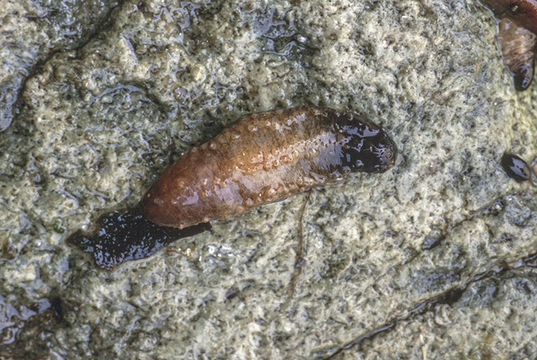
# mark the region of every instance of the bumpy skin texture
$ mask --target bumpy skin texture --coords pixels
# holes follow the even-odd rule
[[[507,17],[514,21],[521,26],[537,34],[537,0],[484,0],[484,3],[487,5],[501,18]]]
[[[508,68],[513,72],[514,76],[515,86],[517,90],[524,90],[528,88],[534,76],[534,64],[535,50],[537,39],[537,35],[514,22],[508,18],[504,18],[500,23],[499,30],[499,40],[501,44],[503,57]]]
[[[279,110],[246,116],[211,140],[201,146],[192,149],[166,171],[145,196],[142,204],[145,217],[160,225],[182,228],[216,219],[223,219],[237,215],[247,210],[263,204],[280,200],[292,194],[304,191],[310,188],[336,182],[352,171],[383,172],[393,165],[396,157],[396,145],[378,125],[335,110],[312,107],[298,107],[293,109]]]

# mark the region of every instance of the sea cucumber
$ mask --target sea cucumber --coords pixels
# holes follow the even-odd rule
[[[347,174],[354,171],[373,172],[384,172],[394,164],[397,152],[395,144],[380,127],[355,115],[318,107],[299,107],[291,109],[278,110],[246,116],[211,140],[198,147],[193,148],[167,170],[143,198],[142,207],[145,217],[156,224],[180,229],[217,219],[226,219],[263,204],[280,200],[290,195],[316,187],[340,181]]]
[[[518,90],[524,90],[528,88],[532,81],[534,73],[534,62],[537,40],[537,0],[485,0],[484,2],[492,9],[500,20],[498,37],[501,44],[503,57],[507,66],[514,75],[515,88]]]
[[[499,38],[505,63],[509,69],[513,72],[515,87],[518,90],[524,90],[528,88],[532,81],[534,74],[534,67],[535,47],[537,40],[537,35],[507,18],[501,20],[499,27]]]
[[[509,18],[530,31],[537,34],[537,0],[484,0],[484,3],[488,5],[496,14],[500,18],[508,17]]]
[[[117,210],[101,215],[93,232],[88,234],[79,230],[67,238],[69,243],[92,255],[95,263],[99,268],[110,269],[123,262],[148,257],[159,249],[178,239],[195,235],[211,228],[209,221],[216,219],[224,219],[265,203],[279,200],[287,196],[313,187],[336,182],[352,171],[383,172],[393,165],[397,152],[395,144],[379,126],[353,115],[315,107],[300,107],[292,109],[275,111],[247,116],[208,142],[191,150],[167,170],[146,195],[139,206],[121,211]]]

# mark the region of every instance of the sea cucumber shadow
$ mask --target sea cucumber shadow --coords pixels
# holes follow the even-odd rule
[[[85,252],[91,254],[97,267],[110,270],[123,262],[145,258],[151,255],[161,248],[181,238],[192,236],[211,229],[210,223],[203,223],[183,229],[159,226],[146,219],[142,214],[140,206],[132,209],[112,211],[99,217],[97,221],[97,230],[92,234],[85,234],[80,229],[67,238],[68,243],[79,248]]]

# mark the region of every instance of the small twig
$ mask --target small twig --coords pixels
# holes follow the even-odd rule
[[[303,222],[305,211],[311,195],[311,191],[308,191],[300,210],[298,220],[298,242],[295,251],[295,257],[294,272],[291,278],[289,288],[289,295],[288,299],[291,300],[294,295],[297,281],[302,272],[302,269],[305,263],[304,254],[304,224]]]

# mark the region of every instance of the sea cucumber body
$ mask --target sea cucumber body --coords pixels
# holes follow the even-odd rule
[[[507,17],[514,21],[521,26],[537,34],[537,0],[484,0],[485,4],[489,5],[494,12],[501,18]]]
[[[280,200],[292,194],[339,181],[351,171],[382,172],[393,165],[396,155],[396,146],[384,131],[378,126],[355,116],[328,109],[313,107],[298,107],[293,109],[279,110],[246,116],[208,142],[189,151],[166,171],[145,196],[142,205],[145,217],[160,225],[182,228],[216,219],[226,219],[263,204]]]
[[[503,18],[500,23],[499,28],[499,39],[501,44],[503,57],[507,66],[514,73],[515,86],[517,90],[524,90],[528,88],[532,81],[534,73],[534,66],[535,48],[537,41],[537,35],[525,28],[519,25],[508,18]]]

